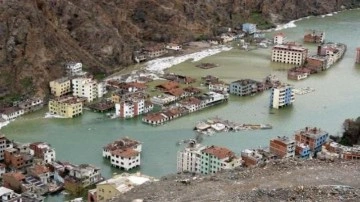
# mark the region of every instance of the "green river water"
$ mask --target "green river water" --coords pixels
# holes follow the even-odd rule
[[[243,78],[250,78],[259,80],[270,74],[274,74],[282,81],[294,84],[296,88],[307,87],[316,88],[315,92],[304,95],[297,95],[293,106],[279,110],[269,109],[269,91],[250,97],[231,97],[228,103],[220,106],[216,106],[170,122],[163,126],[154,127],[143,124],[140,119],[122,120],[117,119],[109,120],[105,115],[86,111],[82,116],[72,119],[44,119],[45,110],[21,117],[0,130],[10,139],[22,142],[47,141],[56,149],[58,160],[70,161],[76,164],[88,163],[101,167],[103,176],[107,178],[122,171],[110,167],[110,163],[102,158],[102,147],[120,137],[127,136],[143,142],[142,162],[139,171],[147,175],[158,177],[176,172],[176,152],[182,148],[176,145],[176,141],[195,137],[192,129],[197,121],[210,117],[217,116],[230,120],[242,123],[269,123],[273,125],[273,130],[244,131],[233,133],[224,133],[204,138],[203,144],[209,145],[213,144],[227,147],[239,154],[244,148],[256,148],[260,146],[267,146],[270,139],[279,135],[291,136],[295,130],[308,126],[317,126],[333,135],[340,134],[342,122],[347,118],[355,118],[360,115],[360,66],[355,65],[355,48],[360,45],[360,10],[352,10],[339,13],[333,16],[321,17],[313,17],[296,22],[297,27],[281,30],[286,34],[288,41],[302,42],[302,36],[307,29],[319,29],[326,32],[326,41],[340,42],[347,44],[348,48],[343,59],[328,70],[319,74],[311,75],[308,79],[300,81],[287,81],[286,70],[292,66],[270,62],[270,49],[260,49],[247,52],[236,48],[205,58],[201,62],[216,62],[220,67],[207,70],[199,69],[190,61],[179,64],[170,69],[171,72],[192,75],[198,77],[210,74],[217,76],[228,82]],[[47,201],[65,201],[63,195],[48,197]],[[316,45],[308,45],[311,53],[315,53]],[[272,37],[273,32],[267,34]]]

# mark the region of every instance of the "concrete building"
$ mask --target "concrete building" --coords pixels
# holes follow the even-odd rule
[[[141,162],[141,156],[140,154],[142,150],[142,144],[136,140],[132,140],[126,137],[113,142],[109,144],[103,148],[103,157],[110,159],[110,161],[111,165],[117,168],[123,169],[125,170],[129,170],[134,168],[140,166]]]
[[[22,169],[28,166],[32,165],[33,161],[33,151],[28,147],[20,148],[22,147],[18,146],[14,145],[14,147],[5,149],[4,154],[4,161],[7,166],[8,167],[12,169]]]
[[[115,115],[121,118],[132,118],[136,116],[150,112],[153,109],[154,105],[149,101],[145,101],[144,99],[140,98],[129,98],[131,99],[127,99],[115,104]]]
[[[342,58],[347,48],[345,44],[337,43],[326,43],[318,46],[317,55],[320,56],[327,56],[328,58],[328,65],[330,66],[335,63],[340,59]]]
[[[297,144],[302,143],[309,146],[311,152],[315,153],[321,151],[322,145],[324,145],[325,144],[328,137],[329,136],[327,132],[315,127],[314,128],[306,127],[305,128],[300,130],[295,133],[295,139],[297,143]]]
[[[148,182],[157,181],[153,178],[139,173],[131,174],[127,173],[123,173],[120,175],[116,175],[109,179],[99,183],[96,185],[96,189],[90,190],[89,189],[88,196],[88,201],[95,202],[106,202],[115,197],[117,197],[129,191],[135,187]]]
[[[5,202],[22,202],[21,195],[16,193],[12,190],[2,186],[1,188],[0,186],[0,201]]]
[[[307,33],[305,33],[304,38],[304,42],[307,43],[323,43],[325,39],[325,32],[318,31],[314,30],[312,30]]]
[[[2,178],[3,174],[6,173],[6,165],[2,163],[0,163],[0,178]]]
[[[295,154],[301,158],[302,158],[306,159],[310,157],[311,153],[309,145],[307,145],[303,143],[297,143],[296,145]]]
[[[296,43],[288,43],[284,45],[277,45],[273,46],[272,51],[271,57],[271,61],[276,62],[286,63],[288,64],[303,65],[305,62],[307,57],[308,51],[308,49],[294,44]]]
[[[209,83],[208,88],[210,91],[221,92],[229,92],[230,86],[229,88],[229,84],[226,83],[221,81],[216,81],[218,82],[213,82]]]
[[[178,44],[172,43],[170,43],[166,45],[165,48],[170,50],[174,50],[177,51],[182,50],[182,46]]]
[[[248,33],[248,34],[252,34],[256,32],[256,24],[248,23],[244,23],[242,26],[242,31]]]
[[[79,194],[86,190],[84,189],[86,188],[97,183],[102,180],[100,169],[92,165],[86,164],[76,165],[69,164],[65,165],[65,171],[67,174],[64,179],[64,188],[69,192],[72,194]]]
[[[84,72],[82,70],[82,63],[76,62],[70,62],[66,64],[66,72],[68,76],[79,76],[84,75]]]
[[[200,173],[203,174],[212,174],[220,171],[224,169],[232,169],[241,165],[241,159],[235,156],[234,152],[226,148],[222,147],[215,146],[211,146],[201,150],[200,159]]]
[[[27,174],[28,174],[38,179],[45,185],[47,185],[50,181],[50,172],[49,168],[44,165],[34,165],[28,168],[27,169]]]
[[[272,89],[271,95],[270,98],[270,107],[278,109],[292,104],[295,100],[295,95],[294,91],[293,86],[286,84],[282,84]]]
[[[6,108],[0,109],[0,118],[4,119],[5,121],[9,121],[21,116],[25,114],[25,113],[24,109],[17,107],[8,107]]]
[[[30,144],[30,148],[34,151],[34,155],[36,158],[40,158],[44,163],[50,163],[56,160],[56,154],[55,149],[51,148],[51,147],[48,143],[42,142],[36,142]]]
[[[22,101],[18,103],[17,104],[17,105],[19,108],[24,110],[24,114],[31,112],[36,111],[42,108],[44,103],[42,98],[35,97],[33,98]]]
[[[198,173],[200,172],[200,168],[201,162],[200,163],[201,157],[201,151],[206,148],[205,146],[198,144],[197,144],[195,140],[191,140],[188,145],[188,146],[183,149],[182,151],[178,151],[177,156],[177,172],[183,172]]]
[[[244,79],[236,81],[235,81],[230,84],[229,90],[230,94],[241,96],[251,95],[252,94],[258,92],[258,82],[254,80],[248,79]]]
[[[102,97],[107,93],[105,83],[99,83],[91,78],[80,77],[72,80],[73,97],[74,96],[75,96],[87,98],[87,101],[90,102],[94,101],[97,97],[98,98]]]
[[[285,43],[285,34],[281,32],[280,33],[276,33],[274,36],[273,41],[274,45],[281,45]]]
[[[49,101],[49,111],[50,113],[55,115],[59,115],[66,118],[73,118],[73,117],[81,115],[83,111],[83,99],[75,98],[77,97],[70,97],[72,96],[68,97],[56,98]]]
[[[356,63],[360,64],[360,47],[356,49]]]
[[[285,136],[282,137],[278,136],[279,137],[270,140],[270,152],[276,154],[278,157],[283,158],[288,158],[295,157],[295,140],[289,138]]]
[[[55,80],[50,82],[50,86],[51,94],[56,96],[59,97],[67,94],[71,92],[71,80],[69,78],[65,77]]]
[[[4,135],[0,134],[0,161],[4,160],[4,155],[5,149],[12,148],[13,148],[13,143],[7,139]]]

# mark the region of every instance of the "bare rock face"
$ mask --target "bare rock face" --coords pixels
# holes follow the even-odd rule
[[[234,26],[251,18],[254,13],[260,16],[259,20],[268,26],[274,23],[284,22],[306,16],[323,14],[359,5],[359,1],[349,0],[322,0],[308,1],[286,0],[184,0],[176,0],[172,1],[164,0],[76,0],[0,0],[0,85],[5,86],[13,92],[20,94],[38,93],[43,95],[48,93],[47,85],[49,80],[59,77],[64,74],[63,65],[69,61],[80,61],[92,74],[106,74],[132,63],[132,54],[134,50],[149,43],[182,42],[193,40],[203,36],[212,36],[216,28],[220,26]]]

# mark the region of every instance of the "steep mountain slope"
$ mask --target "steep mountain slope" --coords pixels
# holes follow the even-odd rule
[[[145,44],[174,41],[181,42],[192,40],[205,35],[210,36],[214,33],[215,28],[219,26],[232,26],[248,20],[256,22],[263,26],[268,26],[274,23],[279,23],[305,16],[322,14],[359,5],[359,0],[319,0],[309,1],[287,0],[178,0],[171,1],[165,0],[31,0],[24,1],[17,0],[0,0],[0,85],[4,86],[16,94],[29,93],[46,94],[48,81],[64,74],[63,65],[69,61],[82,61],[89,71],[97,75],[108,73],[132,63],[132,52]]]

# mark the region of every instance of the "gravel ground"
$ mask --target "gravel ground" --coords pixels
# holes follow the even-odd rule
[[[229,201],[360,201],[360,161],[339,161],[329,162],[317,160],[305,160],[289,159],[287,160],[279,160],[268,163],[266,166],[253,168],[240,168],[230,171],[225,171],[212,175],[208,175],[176,174],[163,177],[160,181],[139,186],[113,201],[157,201]]]

